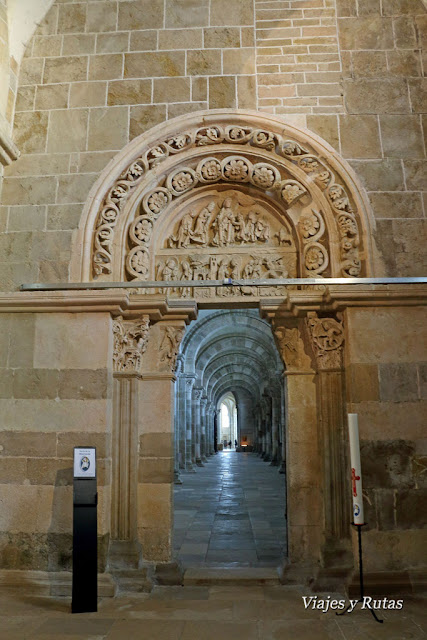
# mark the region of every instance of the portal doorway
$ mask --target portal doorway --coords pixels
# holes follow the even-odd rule
[[[247,566],[279,566],[287,551],[286,498],[286,480],[284,470],[285,415],[282,359],[277,351],[270,324],[261,319],[256,309],[224,309],[220,310],[200,310],[198,319],[191,324],[181,343],[175,387],[175,476],[177,480],[174,491],[174,551],[184,566],[230,563]]]

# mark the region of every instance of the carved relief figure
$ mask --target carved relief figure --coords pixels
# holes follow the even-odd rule
[[[319,318],[316,312],[308,312],[306,322],[308,328],[317,362],[320,369],[331,369],[340,368],[342,363],[342,354],[344,339],[344,330],[342,322],[329,317],[325,318]]]
[[[215,208],[215,202],[210,202],[199,214],[196,220],[194,229],[191,233],[191,238],[193,242],[198,243],[202,246],[207,246],[208,242],[208,238],[209,224],[212,217],[213,212]]]
[[[279,246],[289,245],[290,247],[292,244],[292,238],[291,236],[283,226],[273,237],[277,237]]]
[[[191,245],[203,246],[228,247],[236,244],[257,243],[269,243],[271,235],[270,225],[266,218],[255,211],[251,211],[245,216],[233,202],[232,198],[227,196],[220,207],[218,213],[214,219],[214,211],[217,205],[213,200],[198,213],[194,211],[186,213],[180,222],[175,234],[169,236],[167,242],[168,248],[186,248]],[[292,239],[286,231],[282,244],[292,245]]]
[[[162,341],[160,345],[160,362],[165,362],[172,372],[174,370],[180,343],[184,334],[184,329],[172,326],[168,326],[163,329],[164,333]]]
[[[264,259],[264,265],[267,271],[266,278],[288,278],[288,271],[286,267],[283,263],[282,258],[274,258],[268,257]]]
[[[174,246],[175,242],[178,248],[184,248],[188,246],[191,239],[193,219],[193,213],[187,213],[183,218],[181,222],[176,236],[170,236],[168,242],[170,247]]]

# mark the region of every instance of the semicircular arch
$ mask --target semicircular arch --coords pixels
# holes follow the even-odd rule
[[[224,274],[228,277],[345,276],[372,275],[371,242],[373,222],[367,198],[352,169],[326,142],[311,132],[285,123],[280,117],[247,111],[220,111],[194,113],[168,121],[134,140],[113,160],[92,189],[85,207],[73,260],[73,278],[77,280],[168,280],[215,279]],[[183,297],[222,297],[224,291],[189,289],[183,286],[170,294]],[[232,291],[242,297],[265,294],[260,286]],[[83,259],[78,259],[83,245]]]

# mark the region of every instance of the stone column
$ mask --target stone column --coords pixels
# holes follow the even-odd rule
[[[179,346],[184,333],[184,321],[176,320],[159,321],[151,327],[147,349],[142,361],[142,379],[140,399],[139,446],[139,460],[137,502],[138,508],[137,516],[138,538],[142,546],[144,560],[157,562],[169,562],[172,556],[173,486],[174,440],[173,436],[174,420],[174,395],[175,367]]]
[[[203,392],[203,388],[193,388],[193,407],[192,407],[194,440],[193,444],[194,448],[194,461],[196,465],[201,467],[204,466],[201,457],[201,400]]]
[[[322,554],[322,560],[325,567],[337,565],[344,568],[347,559],[349,567],[352,562],[350,546],[348,515],[349,511],[346,495],[347,476],[345,470],[346,451],[344,433],[344,424],[345,410],[343,398],[344,387],[343,370],[343,358],[344,330],[342,320],[331,317],[318,317],[317,312],[308,312],[306,322],[318,370],[317,382],[318,390],[319,436],[324,492],[323,496],[324,512],[324,538]]]
[[[185,432],[186,436],[185,459],[185,467],[188,472],[195,472],[193,461],[193,430],[192,426],[193,422],[192,417],[192,391],[195,380],[195,376],[193,375],[186,374],[185,379],[185,402],[184,406],[185,416]]]
[[[201,429],[200,433],[201,441],[201,459],[204,464],[207,460],[207,455],[210,455],[207,451],[207,419],[206,415],[207,399],[206,395],[201,397],[200,404],[200,425]]]
[[[109,554],[109,564],[111,568],[138,567],[140,550],[137,540],[137,504],[136,493],[138,469],[138,433],[135,427],[138,423],[138,395],[141,382],[141,359],[147,347],[149,328],[149,316],[147,315],[135,320],[125,321],[121,316],[113,321],[114,350],[113,355],[113,372],[114,379],[112,445],[112,477],[111,540]]]
[[[175,427],[175,438],[177,453],[177,461],[178,469],[185,469],[186,443],[186,430],[185,407],[186,379],[181,369],[181,373],[177,377],[175,385],[176,392],[175,393],[177,401],[176,404]],[[178,366],[178,360],[177,362],[177,368]]]
[[[213,429],[214,428],[213,421],[213,406],[211,402],[207,400],[205,417],[206,421],[206,455],[209,456],[213,455],[215,451],[214,452]]]
[[[284,375],[285,409],[285,434],[282,451],[283,462],[286,466],[288,545],[290,565],[285,571],[292,574],[295,566],[297,574],[301,567],[316,567],[319,558],[322,532],[321,510],[322,498],[322,490],[319,478],[316,400],[316,375],[313,369],[311,359],[305,352],[303,337],[303,321],[283,320],[278,319],[273,325],[277,346],[286,368]]]
[[[273,396],[272,398],[271,417],[271,436],[272,444],[271,465],[276,466],[279,464],[280,453],[278,449],[279,435],[279,429],[280,409],[277,397]]]
[[[280,462],[279,473],[284,474],[286,473],[286,431],[285,408],[284,399],[285,383],[281,391],[280,402],[280,424],[279,428],[280,432],[280,450],[281,460]],[[281,376],[284,377],[284,372]]]
[[[182,468],[182,461],[185,457],[185,437],[182,439],[182,433],[185,427],[183,417],[183,379],[181,371],[182,369],[182,356],[178,356],[175,373],[177,378],[175,383],[174,430],[174,450],[175,454],[174,465],[174,484],[182,484],[179,473],[180,468]]]

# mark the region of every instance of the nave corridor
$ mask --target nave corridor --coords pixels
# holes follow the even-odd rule
[[[265,462],[255,454],[224,450],[211,457],[204,467],[197,467],[196,473],[183,471],[181,475],[182,485],[175,485],[174,496],[174,550],[185,567],[221,564],[256,567],[277,566],[286,551],[286,511],[285,476],[278,473],[278,467]]]

